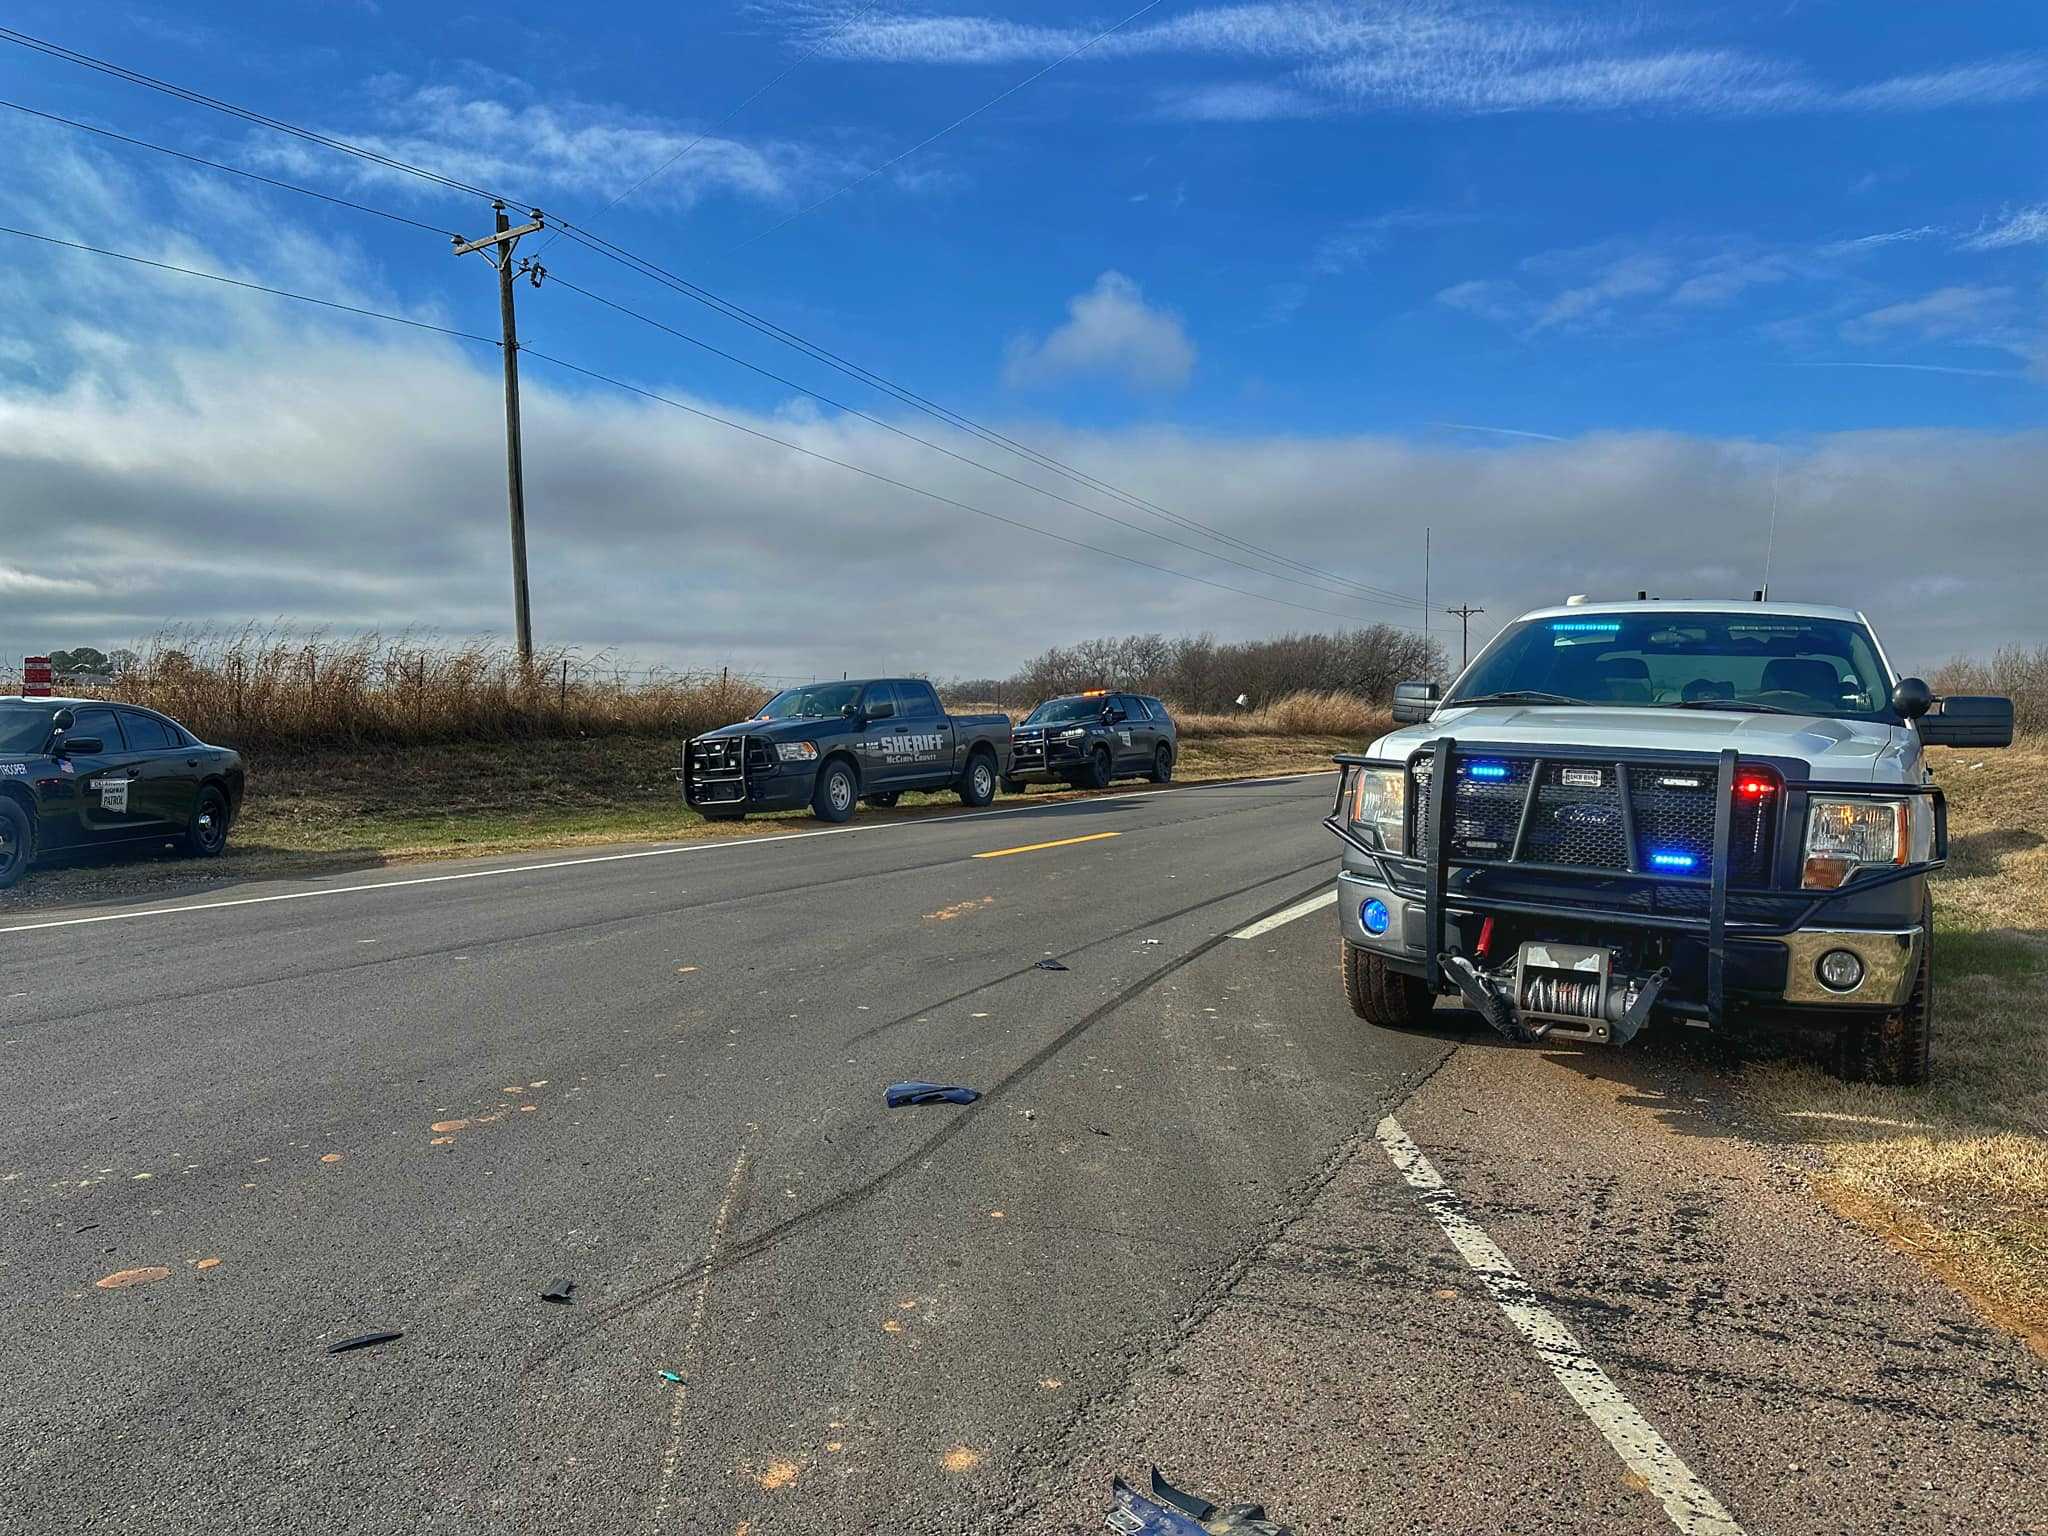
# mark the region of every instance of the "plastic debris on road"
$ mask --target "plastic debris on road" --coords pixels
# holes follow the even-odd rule
[[[675,1385],[683,1385],[686,1379],[679,1373],[672,1370],[663,1369],[658,1374],[666,1381]]]
[[[887,1106],[891,1108],[939,1103],[972,1104],[982,1097],[978,1091],[963,1086],[938,1084],[920,1081],[904,1081],[887,1085],[885,1092]]]
[[[1046,958],[1035,961],[1035,967],[1043,970],[1061,972],[1071,969],[1058,960],[1051,958]]]
[[[1118,1478],[1112,1482],[1112,1507],[1104,1522],[1105,1527],[1128,1536],[1293,1536],[1289,1528],[1268,1519],[1262,1506],[1246,1504],[1223,1508],[1205,1496],[1176,1489],[1153,1468],[1149,1499]]]
[[[540,1293],[543,1301],[560,1304],[567,1304],[571,1302],[576,1282],[570,1278],[562,1278]]]
[[[328,1346],[325,1352],[330,1355],[337,1355],[396,1341],[404,1336],[402,1330],[386,1330],[361,1335],[342,1340]]]

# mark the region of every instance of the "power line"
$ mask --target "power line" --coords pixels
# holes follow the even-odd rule
[[[841,196],[856,189],[1060,67],[1158,6],[1163,0],[1147,0],[1146,4],[1067,53],[895,156],[848,183],[735,246],[729,254],[735,253],[777,232]]]
[[[446,235],[449,231],[395,212],[351,200],[190,153],[9,100],[0,99],[0,106],[135,147],[147,149],[216,171],[244,178],[351,210],[369,214],[431,233]]]
[[[381,153],[235,104],[5,26],[0,26],[0,41],[6,41],[245,121],[438,184],[442,187],[490,200],[497,196],[494,192]]]
[[[158,270],[207,280],[242,289],[384,321],[496,347],[500,345],[497,339],[405,317],[255,283],[193,268],[184,267],[122,252],[1,225],[0,233],[78,251],[115,259]]]
[[[1356,617],[1237,587],[1141,559],[961,501],[779,437],[522,344],[525,355],[819,461],[827,463],[891,487],[1110,559],[1234,594],[1356,623]]]
[[[1206,559],[1215,559],[1265,578],[1285,581],[1335,598],[1353,600],[1353,594],[1273,571],[1191,544],[1086,504],[964,454],[820,392],[576,284],[549,271],[548,280],[620,314],[639,321],[698,348],[913,443],[1069,507],[1147,537],[1157,539]]]
[[[720,314],[788,346],[947,425],[1014,454],[1046,470],[1164,520],[1250,554],[1352,588],[1361,594],[1412,607],[1424,606],[1413,596],[1360,582],[1247,541],[1138,496],[1005,435],[792,332],[577,225],[556,218],[569,239]]]
[[[658,178],[769,91],[877,7],[881,0],[868,0],[780,72],[757,89],[673,155],[613,197],[598,210],[597,218],[602,216],[651,181]],[[537,248],[536,258],[545,252],[562,234],[557,229]]]
[[[921,411],[1067,479],[1181,527],[1240,550],[1385,601],[1428,610],[1428,604],[1403,593],[1360,582],[1244,540],[1135,495],[969,419],[701,288],[589,231],[558,218],[550,222],[583,245],[818,360]],[[491,191],[375,151],[0,25],[0,41],[8,41],[216,111],[472,195],[533,206],[525,200],[501,199]]]

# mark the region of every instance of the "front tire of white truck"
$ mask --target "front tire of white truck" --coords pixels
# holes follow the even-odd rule
[[[1847,1080],[1895,1086],[1922,1086],[1931,1078],[1931,1052],[1934,1024],[1933,961],[1934,932],[1931,899],[1923,907],[1924,934],[1911,991],[1902,1008],[1875,1018],[1843,1026],[1837,1033],[1838,1075]]]
[[[1339,935],[1340,965],[1346,998],[1355,1015],[1369,1023],[1382,1028],[1414,1028],[1426,1022],[1433,1011],[1434,998],[1421,980],[1391,969],[1383,957],[1353,945]]]

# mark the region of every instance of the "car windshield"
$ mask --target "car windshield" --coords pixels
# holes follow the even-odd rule
[[[856,682],[844,682],[836,684],[818,684],[784,690],[776,695],[761,709],[756,718],[764,720],[787,720],[835,716],[858,698],[863,684]]]
[[[1065,724],[1099,719],[1106,701],[1100,697],[1081,697],[1047,701],[1036,707],[1023,723],[1027,725]]]
[[[22,755],[38,752],[51,733],[54,710],[44,706],[17,703],[0,705],[0,754]]]
[[[1453,706],[1499,695],[1549,695],[1526,702],[1782,712],[1832,717],[1889,718],[1889,682],[1867,629],[1852,622],[1757,612],[1674,612],[1538,618],[1513,624],[1489,646],[1445,702]]]

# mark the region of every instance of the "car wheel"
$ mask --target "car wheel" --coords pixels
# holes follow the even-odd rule
[[[1109,786],[1113,777],[1113,763],[1108,747],[1098,746],[1090,752],[1088,772],[1083,782],[1086,788],[1101,789]]]
[[[1005,795],[1018,796],[1026,794],[1029,786],[1026,781],[1019,778],[1005,776],[1002,781],[1002,790]]]
[[[1161,744],[1156,753],[1150,776],[1152,782],[1163,784],[1171,781],[1174,764],[1173,750],[1169,745]]]
[[[891,808],[898,804],[900,797],[900,791],[886,791],[864,797],[865,803],[878,808]]]
[[[996,796],[998,775],[993,761],[986,752],[977,752],[972,756],[958,789],[961,804],[971,807],[983,807],[992,803]]]
[[[1845,1026],[1837,1034],[1838,1075],[1848,1080],[1896,1086],[1923,1086],[1931,1076],[1934,1006],[1932,954],[1934,942],[1931,900],[1923,908],[1926,934],[1908,999],[1899,1010]]]
[[[858,781],[852,766],[844,760],[836,759],[827,763],[820,773],[814,793],[812,808],[816,818],[833,823],[843,823],[851,819],[858,797]]]
[[[218,788],[209,785],[201,788],[191,821],[183,837],[184,850],[193,857],[208,858],[218,857],[225,851],[229,827],[229,813],[226,798]]]
[[[0,795],[0,889],[12,887],[27,873],[34,856],[34,827],[30,816],[18,802],[10,797]]]
[[[1340,965],[1347,1002],[1358,1017],[1374,1025],[1387,1028],[1411,1028],[1426,1022],[1433,1011],[1434,998],[1421,980],[1393,970],[1381,956],[1354,946],[1340,936]]]

